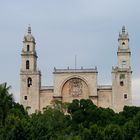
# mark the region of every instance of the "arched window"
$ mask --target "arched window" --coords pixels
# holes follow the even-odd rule
[[[32,80],[30,76],[27,80],[27,85],[29,88],[32,84]]]
[[[29,60],[27,60],[26,63],[26,69],[29,69]]]
[[[30,45],[27,45],[27,51],[30,51]]]
[[[120,81],[120,86],[124,86],[124,82],[122,81]]]
[[[125,42],[122,42],[122,45],[125,45]]]

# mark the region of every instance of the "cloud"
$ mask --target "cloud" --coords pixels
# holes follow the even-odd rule
[[[139,78],[132,80],[132,104],[138,106],[140,106],[140,78]]]
[[[20,91],[16,90],[18,91],[13,91],[12,94],[13,92],[14,101],[20,103]]]
[[[42,82],[45,85],[49,85],[53,79],[52,70],[53,72],[53,67],[64,68],[68,66],[73,67],[74,65],[74,59],[75,53],[78,57],[78,66],[91,67],[97,66],[99,73],[99,83],[106,83],[110,77],[111,67],[116,65],[117,57],[116,58],[117,46],[117,37],[122,25],[126,24],[130,37],[130,46],[132,53],[132,69],[134,73],[133,76],[132,89],[133,105],[140,105],[140,78],[134,79],[139,76],[140,69],[139,65],[139,54],[140,50],[139,43],[139,38],[140,30],[139,26],[140,22],[140,15],[139,17],[140,10],[139,6],[140,4],[140,0],[131,1],[125,0],[119,0],[115,1],[109,0],[72,0],[68,1],[64,0],[52,0],[54,1],[44,0],[40,1],[28,0],[21,1],[15,0],[14,3],[5,1],[1,2],[0,9],[1,20],[0,25],[0,35],[1,39],[0,44],[1,48],[0,59],[1,71],[0,78],[0,83],[5,81],[13,87],[14,96],[16,101],[19,101],[19,73],[21,65],[21,59],[20,55],[22,47],[22,40],[24,35],[26,26],[30,23],[32,27],[32,31],[37,43],[38,65],[42,73]]]

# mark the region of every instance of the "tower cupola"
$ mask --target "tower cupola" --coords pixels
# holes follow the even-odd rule
[[[23,47],[22,52],[21,56],[22,55],[23,64],[22,65],[22,70],[26,70],[26,71],[28,70],[37,71],[37,59],[36,46],[35,39],[31,33],[31,28],[29,25],[28,30],[28,31],[27,35],[24,36]]]
[[[31,33],[31,27],[29,25],[28,30],[28,34],[24,36],[24,42],[34,42],[35,44],[35,39]]]
[[[130,56],[131,54],[129,46],[129,37],[127,32],[126,31],[125,26],[122,27],[122,31],[123,32],[119,33],[118,44],[119,45],[118,48],[118,53],[117,51],[118,59],[118,67],[121,68],[130,68]]]
[[[126,31],[125,26],[122,27],[122,31],[123,32],[119,33],[118,43],[119,41],[119,49],[129,49],[129,36],[127,32]]]
[[[120,33],[119,34],[118,42],[120,40],[128,40],[129,42],[129,37],[127,32],[126,31],[125,26],[122,27],[122,32]]]

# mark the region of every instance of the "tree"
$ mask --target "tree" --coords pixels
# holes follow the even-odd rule
[[[122,131],[120,127],[120,126],[112,124],[108,124],[110,125],[106,126],[105,131],[104,129],[105,140],[123,140],[124,138]]]
[[[3,126],[5,123],[5,119],[9,111],[12,107],[14,101],[13,98],[12,94],[9,94],[9,89],[12,87],[9,86],[8,88],[7,83],[3,83],[5,84],[1,84],[0,87],[0,120]]]
[[[126,122],[124,126],[123,125],[124,132],[124,136],[126,140],[132,140],[137,131],[136,132],[136,128],[133,121],[132,120],[127,122]]]
[[[126,116],[124,117],[128,120],[127,121],[130,119],[132,119],[132,117],[136,115],[140,110],[140,107],[132,106],[124,106],[123,110],[124,111],[120,113],[124,116]]]
[[[5,123],[4,132],[4,139],[9,140],[28,140],[26,139],[30,137],[30,132],[31,126],[30,121],[29,121],[25,118],[20,119],[19,117],[12,114],[9,114],[6,119]]]
[[[75,99],[75,101],[74,99],[70,105],[69,103],[68,109],[68,113],[73,114],[75,111],[79,110],[80,106],[78,105],[80,105],[79,100]]]
[[[66,117],[63,112],[58,109],[58,106],[56,106],[56,108],[47,107],[45,108],[43,113],[40,113],[42,112],[32,114],[31,119],[32,128],[31,129],[31,139],[37,139],[35,140],[42,139],[47,139],[49,140],[54,139],[54,140],[61,136],[61,135],[65,136],[66,126],[67,126],[66,123]]]

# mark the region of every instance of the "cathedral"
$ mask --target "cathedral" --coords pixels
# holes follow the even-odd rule
[[[24,36],[22,52],[21,53],[21,58],[22,60],[20,74],[20,102],[25,108],[29,108],[29,114],[33,113],[37,111],[42,111],[43,108],[51,104],[52,100],[59,100],[63,102],[71,102],[75,99],[81,100],[79,99],[90,99],[93,103],[99,107],[108,108],[112,108],[116,113],[122,111],[124,106],[132,104],[131,85],[131,77],[132,73],[131,69],[130,58],[131,54],[129,46],[129,37],[123,25],[122,31],[119,33],[118,42],[118,49],[117,53],[118,63],[116,67],[112,67],[112,85],[98,85],[97,78],[98,73],[97,68],[93,68],[85,69],[84,68],[78,69],[69,69],[71,68],[64,69],[60,69],[54,68],[53,75],[53,86],[41,86],[41,72],[37,68],[37,58],[38,58],[36,50],[36,44],[35,39],[31,32],[31,27],[28,27],[28,33]]]

